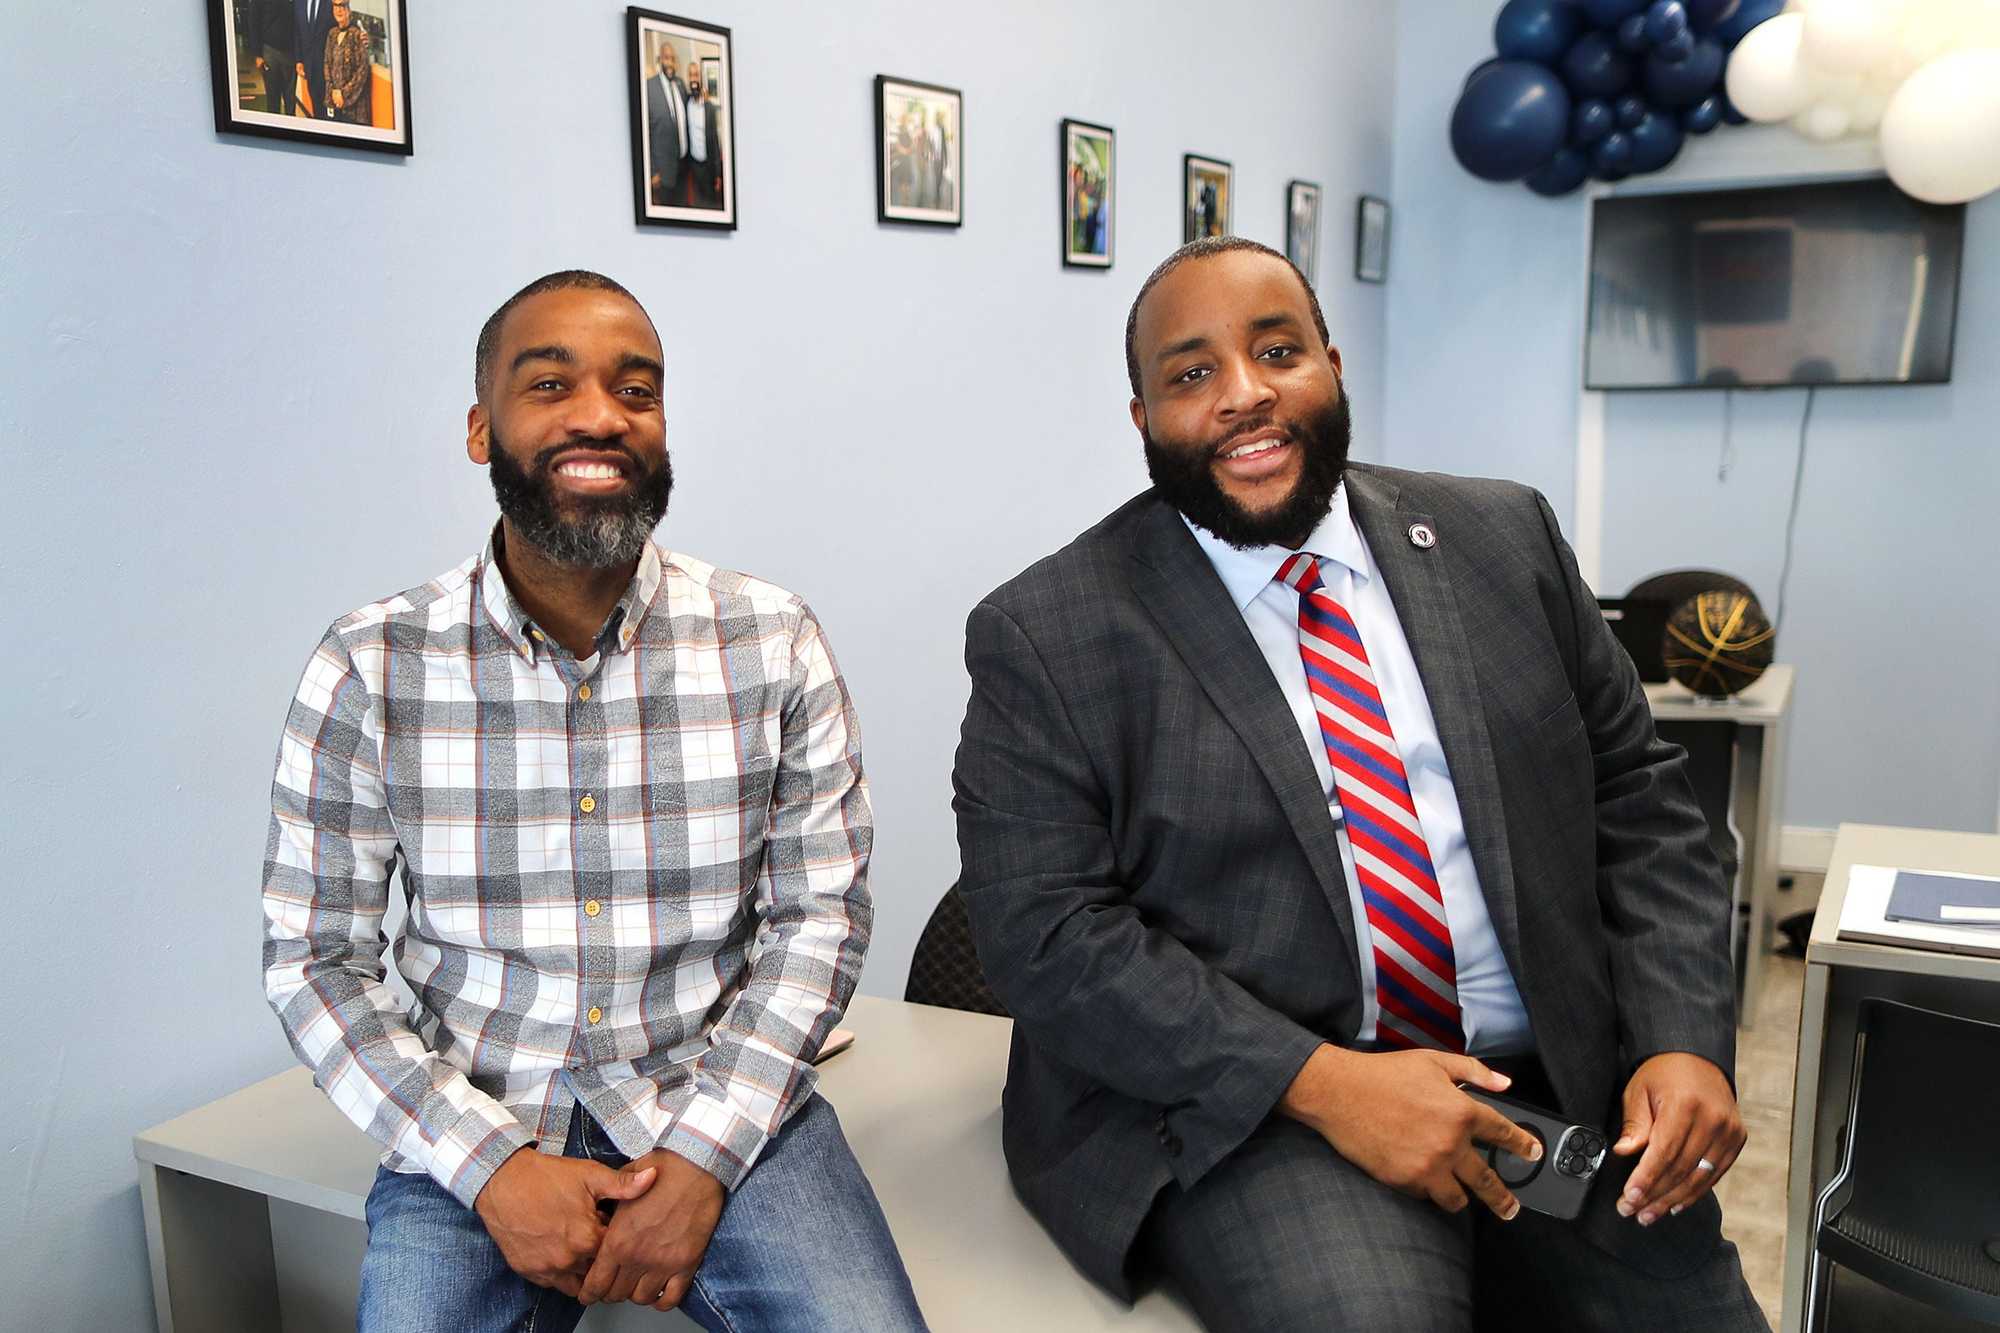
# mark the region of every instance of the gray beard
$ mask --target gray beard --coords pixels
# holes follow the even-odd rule
[[[636,561],[667,509],[673,480],[670,461],[664,456],[656,472],[641,476],[630,494],[578,502],[567,515],[556,501],[550,477],[540,462],[524,469],[503,446],[495,431],[487,467],[498,506],[520,537],[554,565],[576,569],[606,569]]]
[[[570,521],[544,512],[525,516],[510,514],[515,532],[554,565],[580,569],[600,569],[616,567],[637,560],[657,523],[657,518],[647,513],[598,513]]]

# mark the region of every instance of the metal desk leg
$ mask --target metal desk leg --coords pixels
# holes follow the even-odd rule
[[[1816,964],[1807,967],[1802,997],[1788,1170],[1786,1247],[1784,1259],[1780,1333],[1802,1333],[1806,1280],[1814,1242],[1811,1225],[1812,1208],[1819,1182],[1814,1168],[1822,1087],[1822,1070],[1830,968]]]
[[[159,1333],[237,1333],[241,1330],[281,1328],[281,1316],[266,1196],[141,1161],[138,1166]]]

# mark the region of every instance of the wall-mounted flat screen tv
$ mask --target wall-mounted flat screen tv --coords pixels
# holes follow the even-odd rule
[[[1584,384],[1593,390],[1936,383],[1950,380],[1965,206],[1938,206],[1912,200],[1882,178],[1828,184],[1610,196],[1595,200]]]

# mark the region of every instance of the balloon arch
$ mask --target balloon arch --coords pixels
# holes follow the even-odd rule
[[[1930,202],[1962,202],[2000,188],[2000,0],[1607,0],[1605,0],[1507,0],[1494,22],[1496,55],[1471,70],[1452,113],[1449,136],[1456,159],[1472,174],[1491,181],[1522,181],[1537,194],[1569,194],[1589,179],[1614,181],[1664,168],[1678,156],[1688,139],[1727,124],[1786,121],[1807,139],[1823,142],[1878,132],[1887,173],[1907,193]]]

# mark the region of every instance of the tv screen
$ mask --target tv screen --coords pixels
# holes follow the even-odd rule
[[[1594,203],[1585,382],[1592,389],[1716,388],[1822,384],[1935,383],[1950,379],[1965,206],[1918,203],[1879,178],[1832,184],[1604,197]]]

